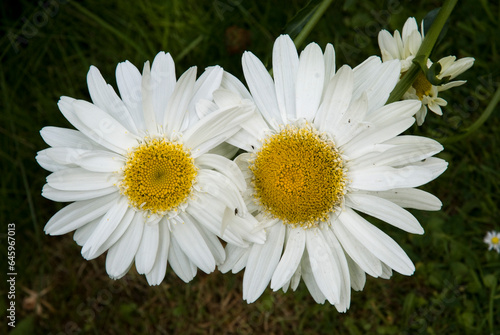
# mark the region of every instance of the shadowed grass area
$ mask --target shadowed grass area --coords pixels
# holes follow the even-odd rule
[[[488,230],[500,230],[500,175],[498,106],[483,126],[471,136],[447,144],[439,156],[449,162],[448,171],[424,188],[444,201],[441,212],[412,211],[427,232],[423,236],[411,235],[372,220],[399,243],[416,264],[415,274],[408,278],[395,273],[390,280],[369,278],[363,292],[354,292],[348,313],[340,314],[330,305],[316,305],[302,282],[296,292],[272,292],[269,288],[257,302],[249,305],[241,299],[242,274],[200,273],[190,284],[185,284],[169,269],[162,285],[153,288],[133,269],[122,280],[112,281],[105,272],[105,256],[85,262],[71,234],[55,237],[44,235],[43,226],[64,204],[51,202],[40,196],[47,173],[34,160],[36,152],[47,147],[38,132],[45,125],[70,127],[55,105],[61,95],[90,100],[86,84],[86,74],[91,64],[97,66],[107,81],[115,87],[114,71],[118,62],[129,60],[139,68],[161,50],[171,52],[179,75],[195,64],[200,74],[205,67],[218,64],[242,79],[241,53],[249,49],[269,66],[274,39],[301,21],[307,1],[261,1],[223,0],[205,1],[185,0],[132,2],[87,0],[82,2],[53,0],[36,3],[25,1],[1,3],[0,77],[1,207],[1,265],[7,257],[7,223],[16,223],[16,327],[11,334],[246,334],[259,333],[282,334],[295,332],[309,334],[477,334],[500,333],[500,293],[497,282],[500,275],[500,254],[488,250],[482,239]],[[466,85],[441,93],[449,103],[442,118],[429,112],[423,127],[411,129],[407,132],[443,140],[460,134],[478,119],[500,86],[499,2],[460,1],[452,14],[444,40],[438,43],[431,56],[434,61],[450,54],[476,57],[475,66],[458,78],[469,81]],[[335,45],[338,68],[344,63],[355,66],[371,55],[378,55],[377,35],[380,29],[400,30],[407,17],[414,16],[420,21],[429,11],[439,6],[439,1],[408,2],[347,0],[334,2],[304,43],[316,41],[323,49],[327,42]],[[1,285],[1,319],[6,320],[8,287]],[[7,265],[2,265],[0,271],[7,274]]]

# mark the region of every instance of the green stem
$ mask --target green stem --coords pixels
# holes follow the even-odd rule
[[[425,37],[415,57],[412,65],[390,94],[387,104],[400,100],[404,94],[413,83],[417,77],[421,69],[427,69],[427,60],[441,32],[443,27],[454,8],[458,0],[446,0],[436,17]]]
[[[294,43],[297,49],[301,46],[307,37],[331,4],[334,0],[323,0],[314,13],[311,18],[306,24],[301,31],[297,36],[294,41]]]
[[[470,126],[466,129],[464,134],[459,135],[447,138],[439,141],[443,144],[450,144],[462,140],[467,137],[471,135],[481,127],[486,121],[495,109],[495,108],[500,101],[500,87],[499,87],[488,105],[480,117]]]

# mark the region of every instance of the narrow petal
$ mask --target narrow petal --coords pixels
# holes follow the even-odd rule
[[[198,166],[203,166],[214,169],[221,173],[228,178],[237,186],[240,191],[244,191],[246,188],[246,184],[242,173],[238,166],[234,162],[219,155],[211,154],[205,154],[196,158],[195,163]]]
[[[199,268],[206,273],[210,273],[214,271],[216,264],[214,257],[206,243],[202,235],[194,223],[192,218],[188,215],[182,214],[173,219],[177,222],[171,226],[172,232],[181,249],[188,258]]]
[[[318,227],[314,229],[309,229],[306,233],[306,246],[308,253],[312,272],[318,286],[325,297],[332,304],[337,304],[340,299],[341,283],[340,270],[335,258],[322,233]]]
[[[116,201],[119,196],[118,192],[95,199],[76,202],[66,206],[58,212],[49,220],[44,229],[47,234],[54,235],[62,235],[74,230],[95,219],[105,214]]]
[[[101,150],[93,150],[81,154],[78,158],[77,164],[83,168],[90,171],[97,172],[116,172],[123,168],[125,164],[125,158],[121,155],[112,152]]]
[[[319,109],[314,121],[315,125],[320,129],[335,130],[339,121],[347,110],[350,104],[353,90],[353,74],[352,70],[349,66],[345,65],[340,68],[328,84],[325,91],[325,98]]]
[[[413,188],[400,188],[398,189],[375,192],[371,192],[369,193],[390,201],[404,208],[412,208],[422,210],[432,211],[436,211],[441,209],[442,205],[441,201],[435,196],[425,191]]]
[[[273,70],[276,94],[277,101],[283,123],[287,123],[288,118],[292,120],[297,119],[295,105],[296,93],[296,78],[299,66],[299,59],[296,48],[291,39],[288,35],[282,35],[276,39],[273,49]]]
[[[351,210],[347,208],[340,215],[344,227],[352,233],[354,237],[364,244],[376,257],[396,271],[404,275],[412,275],[415,269],[413,264],[402,248],[392,239],[380,230]]]
[[[121,154],[125,154],[127,150],[136,146],[138,142],[138,138],[130,132],[117,121],[108,114],[86,101],[78,100],[73,103],[75,114],[78,119],[79,123],[73,125],[91,139],[110,150],[114,151]]]
[[[240,128],[240,124],[250,118],[254,110],[246,106],[245,108],[234,107],[212,113],[202,119],[191,128],[184,133],[184,142],[192,151],[193,155],[198,156],[204,153],[223,142]],[[211,146],[204,145],[207,141],[212,139],[216,139]],[[227,131],[229,132],[225,136],[221,136],[221,134]]]
[[[220,87],[220,84],[222,80],[223,73],[223,69],[219,66],[213,66],[207,68],[200,76],[196,81],[193,91],[193,94],[187,108],[188,112],[188,117],[186,118],[181,130],[188,128],[198,120],[196,112],[195,107],[198,102],[203,99],[208,100],[213,100],[213,92]]]
[[[358,135],[342,147],[343,151],[351,158],[359,157],[361,155],[369,151],[375,143],[376,144],[381,143],[394,137],[400,134],[411,126],[416,120],[412,118],[403,118],[396,121],[395,119],[391,124],[384,126],[374,126],[362,133]]]
[[[319,287],[313,274],[312,268],[310,263],[310,259],[306,248],[301,265],[301,274],[305,284],[316,303],[320,304],[324,304],[326,298],[322,291]]]
[[[141,94],[142,88],[142,77],[140,72],[133,64],[128,61],[117,64],[116,75],[117,85],[122,99],[130,113],[131,116],[137,129],[145,129],[145,125],[142,110],[142,98]]]
[[[94,104],[102,110],[106,112],[117,120],[126,128],[130,131],[136,134],[138,133],[137,127],[129,111],[123,102],[116,93],[111,85],[107,84],[99,71],[96,67],[91,66],[87,76],[87,81],[90,95]]]
[[[69,202],[87,200],[104,196],[112,193],[117,192],[117,187],[113,186],[97,190],[79,191],[63,191],[56,189],[52,187],[47,184],[45,184],[42,189],[42,196],[48,199],[53,201],[64,202]]]
[[[110,173],[101,173],[89,171],[81,168],[70,168],[58,171],[51,174],[47,177],[47,184],[56,189],[70,191],[84,191],[104,189],[113,186],[117,181],[117,176]]]
[[[83,246],[90,237],[98,225],[100,221],[100,217],[76,229],[74,234],[73,237],[74,240],[78,245]]]
[[[155,87],[156,83],[153,83],[149,61],[146,61],[144,65],[142,78],[141,85],[142,107],[143,118],[145,123],[145,128],[149,134],[155,135],[159,133],[159,131],[155,113],[154,108],[154,102],[153,91]]]
[[[306,238],[306,234],[305,230],[299,227],[300,228],[294,228],[288,229],[288,232],[284,252],[279,263],[275,270],[271,280],[271,288],[275,291],[279,290],[287,282],[291,279],[301,261],[305,246]]]
[[[207,193],[220,200],[221,201],[234,212],[235,210],[242,215],[246,212],[246,207],[240,193],[230,179],[215,171],[203,169],[198,172],[197,179],[197,186],[201,192]]]
[[[163,124],[166,134],[170,135],[179,131],[187,111],[187,107],[192,97],[194,87],[196,78],[197,67],[191,67],[181,76],[177,82],[173,94],[168,102],[164,117]]]
[[[124,217],[127,211],[128,205],[127,197],[120,197],[115,205],[112,206],[102,218],[91,236],[84,245],[81,251],[83,257],[88,260],[92,259],[100,255],[120,237],[126,229],[131,220],[134,215],[128,215],[128,217],[125,221]],[[118,235],[110,243],[106,243],[111,236],[118,228],[123,220],[125,224],[119,235]],[[107,244],[107,248],[99,249],[106,244]],[[133,213],[132,209],[130,212]]]
[[[281,117],[278,106],[274,82],[266,68],[258,58],[252,53],[247,51],[243,55],[242,63],[244,75],[253,98],[258,108],[268,123],[274,126],[280,123]]]
[[[249,254],[250,248],[243,248],[230,243],[228,243],[225,248],[226,256],[224,263],[218,266],[219,272],[226,273],[231,270],[235,273],[240,272],[235,270],[235,265],[238,263],[242,263],[242,259],[247,259]],[[244,266],[246,266],[246,261],[244,261]]]
[[[386,166],[370,166],[366,168],[352,168],[349,172],[349,177],[351,180],[350,187],[357,189],[371,191],[384,191],[396,188],[402,188],[417,187],[427,183],[436,177],[429,168],[414,166],[408,166],[399,168],[395,168]]]
[[[49,146],[54,147],[65,147],[81,149],[93,149],[97,148],[97,145],[81,132],[76,130],[71,129],[48,126],[41,129],[40,133],[43,139]]]
[[[175,64],[170,54],[163,52],[159,52],[154,59],[151,68],[151,80],[153,84],[152,90],[153,100],[153,107],[157,123],[162,124],[167,105],[175,88],[176,82]]]
[[[243,281],[243,299],[250,303],[254,302],[259,297],[260,297],[269,283],[279,261],[282,252],[286,228],[283,224],[279,222],[270,228],[269,231],[266,242],[262,245],[254,244],[251,248]]]
[[[390,201],[371,195],[353,192],[346,195],[346,205],[352,208],[377,218],[405,231],[416,234],[423,234],[424,230],[417,220],[412,214]]]
[[[137,252],[135,257],[136,269],[139,274],[145,274],[150,272],[155,262],[158,249],[159,245],[159,226],[157,222],[147,223],[143,222],[144,227],[142,236],[140,244]]]
[[[342,222],[342,216],[339,216],[338,221],[332,226],[332,230],[341,244],[343,248],[353,261],[365,272],[374,277],[379,277],[382,273],[382,266],[380,260],[375,257],[367,248],[364,243],[359,242],[346,227],[346,223]]]
[[[145,224],[141,214],[136,212],[132,221],[123,235],[115,244],[110,247],[106,257],[106,270],[109,276],[114,279],[117,279],[123,276],[128,270],[133,262],[142,239],[142,235]]]
[[[352,259],[348,254],[345,254],[346,259],[348,264],[349,274],[351,282],[351,286],[353,290],[357,291],[361,291],[363,289],[366,282],[366,274],[360,266],[355,262]]]
[[[319,107],[323,91],[325,72],[324,58],[320,47],[315,43],[310,43],[303,51],[300,56],[300,60],[299,65],[296,82],[296,117],[312,121]]]
[[[175,237],[175,235],[171,235],[171,245],[168,256],[168,261],[170,265],[174,271],[183,281],[187,283],[193,279],[197,271],[197,267],[191,261],[184,253],[181,249]]]
[[[165,276],[166,272],[168,256],[170,245],[170,231],[169,231],[167,219],[164,219],[158,223],[159,241],[159,245],[155,259],[155,262],[150,272],[146,274],[147,282],[148,280],[149,285],[159,285],[163,280]]]

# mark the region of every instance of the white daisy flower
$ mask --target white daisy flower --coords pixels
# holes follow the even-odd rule
[[[227,258],[219,270],[237,272],[246,267],[243,282],[243,298],[250,304],[261,295],[269,283],[273,290],[297,288],[301,277],[317,303],[327,300],[340,311],[345,311],[350,305],[350,288],[361,291],[365,282],[365,272],[374,277],[390,278],[393,270],[411,276],[415,267],[400,245],[357,212],[365,213],[411,233],[422,234],[424,230],[415,218],[402,207],[439,211],[441,203],[435,196],[415,188],[436,178],[447,168],[446,161],[431,156],[444,149],[437,141],[417,136],[397,136],[415,123],[413,116],[420,106],[420,102],[409,100],[383,106],[399,78],[400,61],[383,62],[377,57],[371,57],[354,69],[344,66],[336,72],[334,48],[328,43],[324,54],[316,43],[309,44],[299,57],[292,41],[287,35],[276,39],[273,51],[273,79],[259,59],[248,51],[243,56],[243,70],[251,95],[237,79],[225,73],[221,86],[224,90],[214,93],[215,102],[224,109],[233,106],[241,99],[253,99],[260,113],[242,125],[242,130],[227,141],[232,144],[248,151],[236,157],[249,186],[244,195],[248,209],[268,231],[265,244],[242,248],[229,243],[226,248]]]
[[[217,109],[212,100],[213,91],[219,87],[223,74],[223,69],[217,66],[209,68],[196,80],[196,67],[190,68],[176,81],[174,60],[168,53],[160,52],[151,65],[146,61],[142,74],[129,61],[118,64],[116,74],[121,99],[105,81],[97,68],[91,66],[87,78],[92,103],[63,96],[58,104],[62,113],[77,130],[47,126],[41,130],[42,138],[52,147],[38,152],[37,160],[40,165],[51,172],[42,191],[43,196],[54,201],[73,202],[54,215],[45,226],[45,233],[52,235],[61,235],[73,231],[75,241],[81,246],[84,259],[93,259],[107,251],[106,270],[110,277],[115,279],[124,276],[134,263],[138,272],[145,275],[150,285],[158,285],[164,278],[168,261],[175,273],[187,283],[196,275],[197,267],[208,274],[226,259],[224,250],[217,236],[228,242],[241,246],[249,244],[245,240],[262,243],[266,233],[250,232],[254,227],[251,220],[240,218],[247,212],[240,192],[246,188],[242,174],[235,163],[210,151],[236,132],[253,111],[253,105],[236,108]]]
[[[490,232],[488,232],[484,238],[484,243],[488,244],[488,250],[492,250],[492,249],[500,253],[500,232],[492,231]]]
[[[396,30],[392,36],[387,30],[381,30],[378,36],[378,40],[383,62],[396,59],[401,60],[401,77],[409,70],[424,38],[423,21],[421,28],[422,33],[419,32],[416,19],[410,16],[403,26],[402,35]],[[442,115],[441,107],[447,105],[446,100],[438,97],[438,93],[463,84],[467,81],[454,81],[441,85],[436,86],[431,84],[423,73],[420,73],[413,84],[404,95],[402,99],[418,99],[423,103],[416,115],[417,123],[419,126],[423,124],[427,112],[427,108],[438,115]],[[451,80],[469,69],[474,64],[474,58],[470,57],[466,57],[457,61],[455,56],[448,56],[439,60],[441,67],[441,71],[436,77],[439,79],[446,79]],[[426,65],[429,69],[432,65],[432,61],[428,60]]]

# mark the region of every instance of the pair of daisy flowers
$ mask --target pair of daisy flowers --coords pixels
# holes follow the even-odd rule
[[[299,55],[291,39],[284,34],[275,41],[272,57],[274,80],[259,59],[249,51],[243,54],[243,71],[249,90],[235,77],[218,66],[207,68],[196,80],[196,67],[190,68],[177,81],[173,59],[168,53],[160,52],[151,64],[145,63],[142,73],[129,62],[120,63],[115,71],[120,96],[104,80],[97,68],[91,67],[87,79],[92,103],[63,96],[58,104],[63,115],[77,130],[46,126],[40,133],[50,147],[37,154],[37,162],[50,173],[41,194],[52,201],[72,202],[53,216],[44,228],[48,235],[61,235],[72,231],[85,259],[93,259],[106,252],[106,270],[112,279],[124,276],[134,264],[138,273],[144,274],[150,286],[161,284],[168,264],[185,283],[193,280],[198,268],[209,274],[217,267],[223,272],[244,270],[243,297],[247,302],[254,302],[269,284],[273,290],[295,290],[302,278],[316,303],[322,303],[326,300],[342,312],[349,308],[351,289],[362,290],[367,275],[389,279],[393,270],[408,276],[414,272],[414,265],[404,251],[395,241],[366,219],[364,213],[411,233],[422,234],[424,230],[414,216],[404,209],[439,210],[442,204],[436,196],[415,188],[437,178],[448,166],[444,160],[432,156],[444,149],[438,142],[424,137],[399,135],[413,125],[421,104],[419,100],[406,100],[384,105],[400,76],[401,63],[398,59],[384,62],[374,55],[353,69],[346,65],[336,70],[334,47],[329,43],[324,51],[315,43],[309,44]],[[246,151],[231,160],[238,149]]]

